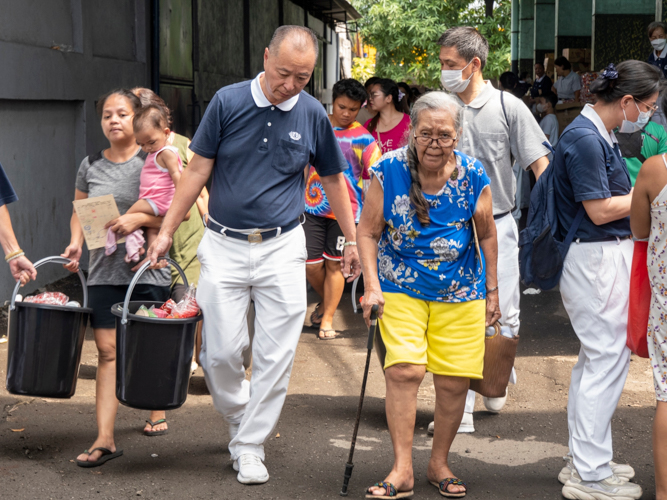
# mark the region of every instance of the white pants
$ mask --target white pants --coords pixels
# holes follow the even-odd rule
[[[581,343],[578,361],[572,371],[568,400],[569,448],[574,460],[574,464],[582,479],[590,481],[602,480],[612,474],[608,463],[613,457],[611,420],[621,395],[629,368],[630,352],[626,345],[629,284],[633,247],[633,241],[625,239],[619,242],[581,243],[572,243],[566,257],[560,284],[561,296],[573,328]]]
[[[200,360],[215,407],[229,423],[240,424],[238,435],[228,444],[232,459],[237,459],[241,454],[252,453],[264,459],[264,443],[276,426],[284,403],[296,348],[300,337],[307,307],[305,269],[306,255],[305,237],[302,226],[262,243],[250,243],[225,236],[206,230],[198,251],[201,268],[197,299],[205,317]],[[243,353],[249,346],[247,315],[251,298],[256,306],[255,333],[252,346],[253,365],[250,383],[245,378]]]
[[[520,275],[518,258],[519,254],[518,240],[519,236],[517,225],[510,213],[494,221],[496,225],[498,247],[497,270],[499,302],[501,314],[500,322],[509,327],[514,335],[518,335],[520,324],[519,316],[520,312]],[[469,391],[466,401],[465,412],[472,413],[474,409],[475,399],[475,391]],[[516,375],[513,368],[511,381],[515,383]]]

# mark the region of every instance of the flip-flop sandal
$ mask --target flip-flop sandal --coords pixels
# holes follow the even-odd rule
[[[333,329],[322,329],[319,331],[318,338],[320,340],[332,340],[338,337],[339,334]],[[333,332],[336,334],[332,336],[322,336],[323,332],[325,334],[329,332]]]
[[[392,483],[386,482],[379,482],[374,485],[366,490],[366,499],[394,499],[409,498],[413,496],[414,492],[413,490],[407,491],[397,491],[395,487]],[[385,495],[376,495],[372,494],[371,489],[376,487],[385,488]]]
[[[432,481],[429,482],[438,488],[440,494],[447,498],[462,498],[466,496],[467,492],[467,484],[461,480],[457,478],[445,478],[439,483]],[[463,486],[465,489],[464,491],[456,493],[450,492],[447,489],[449,485]]]
[[[322,315],[318,315],[319,308],[321,307],[321,303],[318,303],[315,308],[311,314],[310,318],[311,324],[314,327],[318,327],[321,325]]]
[[[123,455],[123,450],[118,450],[115,452],[111,452],[108,448],[99,447],[89,451],[85,449],[83,453],[90,455],[96,451],[100,451],[103,453],[98,460],[94,461],[88,461],[76,460],[76,464],[80,467],[87,468],[97,467],[102,465],[108,461]]]
[[[147,431],[145,430],[143,431],[144,435],[152,437],[157,436],[159,436],[167,434],[169,429],[164,429],[166,430],[155,431],[151,431],[153,430]],[[163,418],[158,420],[154,422],[149,419],[145,421],[152,427],[150,428],[152,428],[162,423],[166,423],[166,419]]]

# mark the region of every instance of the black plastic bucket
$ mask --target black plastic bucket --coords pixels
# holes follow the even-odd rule
[[[8,332],[8,354],[6,388],[11,394],[56,398],[71,398],[75,392],[86,326],[92,310],[87,308],[88,298],[86,283],[83,273],[79,270],[78,274],[83,287],[83,307],[58,306],[14,301],[19,290],[20,282],[15,287],[10,304]],[[68,264],[70,260],[60,257],[48,257],[35,263],[35,268],[47,263]]]
[[[128,288],[124,303],[115,304],[112,308],[112,312],[116,317],[116,396],[121,403],[127,406],[144,410],[170,410],[178,408],[184,404],[186,400],[193,356],[197,323],[203,319],[201,314],[193,318],[179,319],[149,318],[134,314],[142,304],[149,308],[151,305],[160,306],[162,302],[138,301],[130,302],[131,293],[140,277],[151,264],[148,262],[139,269]],[[166,260],[178,270],[187,288],[188,282],[181,268],[172,259],[162,258]]]

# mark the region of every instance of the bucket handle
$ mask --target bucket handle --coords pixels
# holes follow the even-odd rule
[[[57,256],[50,256],[42,259],[34,263],[34,267],[37,268],[46,263],[67,264],[71,262],[69,259]],[[83,308],[87,307],[88,301],[88,294],[86,282],[83,272],[78,268],[77,272],[83,288]],[[9,309],[12,311],[16,309],[15,302],[16,297],[21,285],[20,281],[18,281],[13,292]]]
[[[131,282],[128,288],[123,305],[122,318],[121,322],[123,325],[127,324],[128,307],[132,293],[137,283],[145,271],[151,266],[151,262],[148,261],[142,265],[136,273]],[[173,260],[163,255],[156,260],[166,260],[170,265],[174,266],[180,275],[186,288],[190,285],[189,284],[184,272],[180,266]]]

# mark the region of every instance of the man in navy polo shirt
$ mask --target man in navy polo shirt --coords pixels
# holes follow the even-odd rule
[[[221,88],[210,103],[190,147],[195,155],[182,175],[171,207],[166,215],[159,235],[149,252],[152,262],[168,252],[174,232],[212,174],[207,230],[198,250],[201,269],[197,299],[205,318],[200,359],[215,406],[229,424],[231,441],[229,447],[239,482],[247,484],[267,482],[269,475],[264,463],[264,443],[276,426],[285,398],[290,374],[306,311],[305,238],[300,222],[304,209],[305,182],[304,169],[309,163],[315,167],[346,240],[342,273],[350,282],[360,274],[360,265],[356,248],[356,229],[343,172],[348,168],[325,111],[320,103],[302,90],[310,80],[318,55],[317,37],[310,29],[296,26],[284,26],[277,29],[264,55],[264,71],[253,80]],[[251,298],[256,310],[252,379],[246,382],[242,354],[249,344],[246,316]]]

